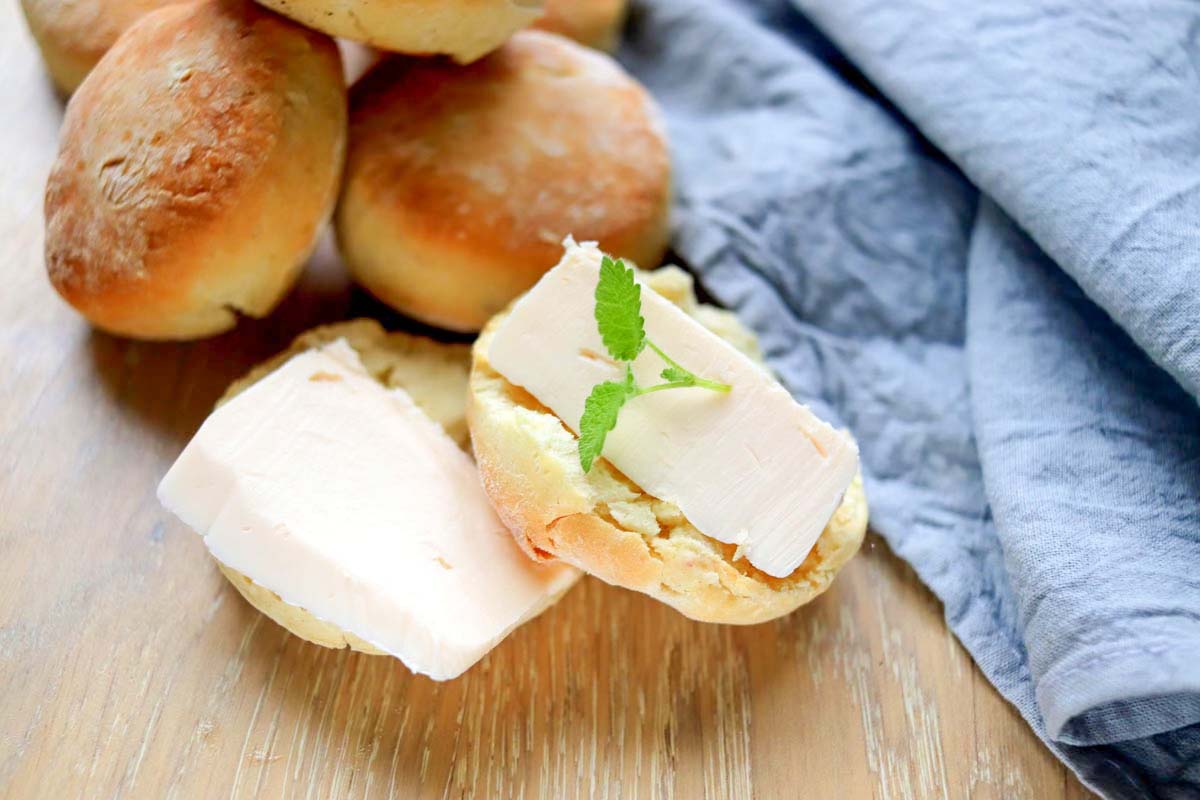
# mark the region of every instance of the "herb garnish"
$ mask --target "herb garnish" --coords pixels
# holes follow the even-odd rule
[[[623,261],[604,255],[595,294],[594,314],[602,341],[611,357],[626,364],[624,380],[618,381],[605,381],[594,386],[586,401],[579,427],[579,458],[584,472],[590,471],[595,459],[601,454],[607,434],[615,428],[620,411],[628,401],[641,395],[668,389],[696,387],[719,392],[729,392],[732,386],[699,377],[676,362],[646,337],[641,310],[641,287],[634,279],[634,271],[625,267]],[[646,387],[638,387],[630,365],[647,346],[667,364],[660,374],[664,382]]]

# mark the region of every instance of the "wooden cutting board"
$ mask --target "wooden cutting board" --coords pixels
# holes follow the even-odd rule
[[[875,535],[826,596],[779,622],[744,628],[697,624],[644,597],[586,579],[552,610],[518,631],[461,679],[440,684],[412,675],[396,660],[328,650],[297,640],[251,609],[219,575],[199,539],[158,507],[154,486],[230,380],[314,324],[365,313],[400,322],[348,286],[331,246],[319,251],[299,288],[268,321],[247,321],[231,334],[190,345],[132,343],[92,331],[56,297],[42,267],[42,186],[53,156],[61,112],[13,1],[0,5],[0,153],[0,521],[0,797],[545,797],[1077,798],[1088,795],[981,676],[943,624],[940,605]]]

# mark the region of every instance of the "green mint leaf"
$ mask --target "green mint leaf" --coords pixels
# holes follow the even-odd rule
[[[664,368],[660,374],[663,380],[673,383],[695,383],[695,375],[689,371],[679,367],[672,366]]]
[[[625,380],[621,382],[608,381],[595,385],[585,402],[585,408],[579,424],[579,442],[578,447],[581,467],[585,473],[590,471],[595,459],[601,454],[608,433],[615,428],[620,410],[635,391],[634,379],[631,370],[627,370]]]
[[[586,474],[603,451],[607,436],[616,426],[620,412],[628,401],[639,396],[665,390],[696,387],[722,393],[732,391],[730,385],[700,377],[680,365],[646,337],[641,310],[641,286],[635,281],[633,269],[627,269],[621,260],[603,255],[595,294],[594,315],[602,341],[613,358],[627,363],[623,381],[605,381],[594,386],[586,400],[579,426],[578,448],[581,467]],[[660,374],[665,383],[642,388],[637,386],[630,363],[647,347],[651,348],[667,365]]]
[[[644,321],[640,314],[641,310],[640,286],[635,282],[633,269],[627,269],[620,259],[613,259],[606,255],[602,259],[599,278],[595,292],[595,303],[594,314],[602,341],[612,357],[622,361],[633,361],[646,345]]]

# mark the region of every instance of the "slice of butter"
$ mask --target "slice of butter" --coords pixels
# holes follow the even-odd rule
[[[521,553],[488,502],[472,460],[402,390],[385,388],[366,373],[355,352],[342,340],[295,357],[212,413],[158,486],[160,502],[198,532],[216,558],[291,603],[397,657],[414,671],[441,680],[460,675],[516,627],[548,606],[572,585],[580,573],[564,565],[538,565]]]
[[[674,389],[633,398],[622,408],[616,428],[608,435],[602,456],[649,494],[675,504],[700,532],[719,541],[735,544],[752,565],[774,577],[788,576],[803,562],[836,509],[858,469],[857,446],[850,436],[829,426],[796,401],[764,370],[667,300],[642,285],[642,314],[648,339],[691,372],[733,386],[728,395],[698,388]],[[602,253],[593,246],[569,243],[563,260],[517,303],[496,332],[487,357],[493,367],[510,382],[523,387],[577,433],[586,398],[597,382],[621,379],[625,367],[610,360],[597,330],[593,309]],[[639,386],[659,384],[663,361],[647,347],[633,364]]]

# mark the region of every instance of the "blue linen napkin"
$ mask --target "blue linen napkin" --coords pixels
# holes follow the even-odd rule
[[[946,620],[988,677],[1054,751],[1093,788],[1110,797],[1200,797],[1200,342],[1200,4],[1174,0],[1012,0],[1003,4],[936,0],[795,0],[838,47],[785,0],[641,0],[620,58],[647,84],[665,110],[676,160],[675,247],[710,291],[757,329],[769,358],[793,394],[852,429],[859,439],[874,526],[944,602]]]

